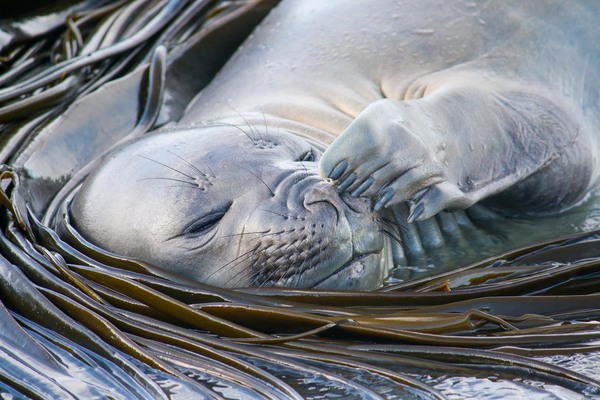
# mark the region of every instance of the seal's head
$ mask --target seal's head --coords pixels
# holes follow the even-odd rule
[[[151,134],[111,153],[82,186],[70,205],[70,217],[75,228],[88,240],[111,252],[158,265],[201,282],[223,287],[272,286],[315,288],[366,289],[378,286],[384,276],[383,238],[369,201],[338,194],[333,186],[318,176],[316,164],[321,153],[303,139],[286,132],[246,132],[233,126],[215,126]]]

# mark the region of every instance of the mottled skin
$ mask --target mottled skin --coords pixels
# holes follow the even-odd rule
[[[402,228],[403,255],[411,255],[411,240],[428,241],[427,226],[444,209],[465,209],[479,202],[506,215],[560,212],[585,196],[597,176],[600,70],[599,29],[600,2],[545,1],[459,2],[424,0],[405,2],[332,0],[328,1],[285,1],[267,18],[206,89],[189,106],[185,116],[170,131],[151,136],[118,151],[86,183],[70,207],[74,223],[85,236],[109,250],[166,266],[200,281],[223,286],[276,285],[307,287],[369,288],[377,285],[390,261],[390,245],[381,232],[390,230],[379,214],[391,211]],[[424,221],[418,232],[407,221]],[[441,230],[452,231],[453,221]],[[328,146],[321,158],[319,150]]]

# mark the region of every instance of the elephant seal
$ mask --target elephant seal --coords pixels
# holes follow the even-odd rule
[[[209,85],[192,101],[182,119],[166,130],[146,136],[110,154],[75,195],[68,209],[71,223],[86,239],[112,252],[150,262],[205,283],[230,287],[255,285],[319,288],[366,289],[376,287],[390,266],[431,244],[434,248],[463,227],[464,212],[447,213],[442,210],[477,209],[476,204],[502,215],[559,213],[581,200],[596,180],[600,107],[599,3],[551,1],[455,2],[436,0],[370,2],[335,0],[327,1],[283,1],[255,31]]]

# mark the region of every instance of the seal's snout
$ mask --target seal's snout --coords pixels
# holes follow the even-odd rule
[[[331,186],[321,182],[311,186],[306,192],[303,203],[305,210],[313,211],[322,206],[329,206],[334,208],[336,212],[336,223],[339,221],[342,210],[342,202],[339,196]]]
[[[307,209],[312,205],[321,202],[325,202],[332,203],[339,202],[338,196],[336,194],[330,187],[320,183],[315,185],[314,185],[307,190],[304,200],[304,204]]]
[[[367,214],[372,212],[372,205],[370,200],[366,198],[360,197],[354,197],[347,193],[342,193],[341,198],[345,205],[354,212],[361,214]]]

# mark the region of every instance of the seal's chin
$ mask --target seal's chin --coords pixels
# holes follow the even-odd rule
[[[346,263],[334,273],[314,286],[315,289],[360,290],[366,290],[375,288],[379,286],[385,277],[387,269],[385,266],[385,261],[382,253],[372,253],[370,254],[362,255]]]

